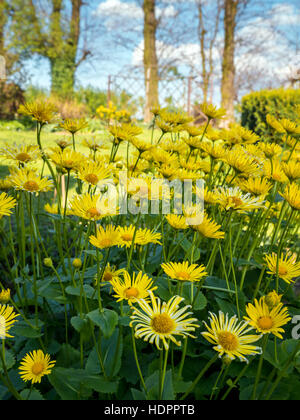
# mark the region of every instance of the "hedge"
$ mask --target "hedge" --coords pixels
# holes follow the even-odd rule
[[[282,88],[274,90],[264,90],[251,93],[243,97],[241,108],[241,124],[245,127],[255,132],[261,136],[268,136],[270,133],[270,129],[266,122],[266,117],[268,113],[278,118],[287,118],[295,121],[300,118],[296,111],[296,105],[300,104],[300,89],[284,89]]]

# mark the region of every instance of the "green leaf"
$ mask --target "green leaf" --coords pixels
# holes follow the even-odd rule
[[[6,350],[5,353],[5,363],[7,370],[11,369],[15,364],[15,358],[12,352],[8,350]],[[1,359],[0,362],[0,372],[3,373],[3,367]]]
[[[113,377],[117,375],[121,367],[121,359],[123,351],[123,338],[121,334],[120,336],[118,327],[109,339],[102,338],[101,343],[101,353],[105,371],[107,375]],[[101,365],[99,359],[100,355],[98,353],[98,346],[91,351],[86,364],[86,370],[91,374],[98,374],[102,372]]]
[[[226,316],[227,312],[229,316],[234,316],[236,313],[236,306],[231,303],[227,301],[217,298],[216,299],[216,300],[218,304],[220,309]]]
[[[92,329],[90,323],[90,322],[86,317],[82,318],[78,316],[76,316],[71,318],[71,324],[76,331],[81,334],[81,338],[82,337],[84,341],[87,341],[90,337],[92,333]]]
[[[105,338],[109,338],[113,333],[118,323],[118,314],[114,311],[108,309],[104,309],[101,313],[99,309],[96,310],[91,312],[87,314],[87,316],[94,324],[95,325],[99,327]]]
[[[192,256],[192,252],[193,244],[188,239],[184,239],[181,243],[181,246],[184,251],[185,251],[186,255],[186,259],[190,260]],[[194,248],[193,259],[194,262],[197,262],[200,258],[201,254],[200,253],[200,249],[198,248]]]
[[[112,382],[108,380],[101,376],[101,377],[94,375],[87,375],[87,377],[82,381],[83,385],[97,392],[108,394],[117,393],[118,383],[117,381]]]
[[[41,331],[43,324],[40,320],[38,326],[39,327],[33,328],[24,322],[20,320],[12,329],[12,333],[11,335],[15,336],[19,336],[29,338],[39,338],[43,336],[43,334]],[[36,320],[32,320],[33,323]]]
[[[196,300],[194,304],[194,310],[202,310],[206,308],[207,304],[207,300],[203,293],[199,292]],[[185,299],[188,304],[191,304],[191,284],[189,283],[185,283],[183,287],[183,291],[182,295]],[[194,285],[194,297],[196,296],[197,292],[197,287],[198,286]]]
[[[185,393],[189,388],[192,384],[192,381],[188,382],[185,382],[181,380],[175,380],[174,383],[174,392],[177,393]]]
[[[63,366],[66,368],[73,366],[77,364],[79,365],[80,359],[80,351],[68,344],[63,344],[58,354],[56,359],[57,361],[57,366]]]
[[[34,401],[43,401],[44,399],[41,393],[37,390],[33,389],[34,390],[26,389],[20,393],[21,397],[25,400]]]
[[[266,351],[264,355],[264,359],[268,361],[273,366],[280,370],[282,370],[285,366],[285,365],[289,358],[296,348],[298,344],[298,340],[294,340],[290,339],[291,340],[286,340],[279,344],[279,342],[278,341],[277,348],[277,356],[276,358],[275,351],[275,343],[269,340]]]
[[[148,393],[147,399],[153,400],[154,399],[158,400],[159,396],[159,383],[160,377],[159,372],[157,369],[153,374],[148,377],[145,382]],[[175,399],[173,383],[172,375],[172,371],[170,370],[166,372],[166,373],[163,392],[162,395],[162,400],[173,400]]]
[[[60,285],[56,284],[50,284],[49,282],[48,286],[43,288],[43,287],[39,289],[38,293],[40,297],[44,297],[42,298],[53,300],[63,304],[66,303],[66,300],[62,294],[61,288]]]
[[[137,390],[133,388],[131,388],[131,392],[133,397],[133,400],[137,401],[141,401],[146,399],[146,397],[144,393],[144,392]]]
[[[79,369],[67,369],[58,367],[53,369],[52,373],[48,377],[51,384],[54,388],[62,400],[78,400],[82,398],[89,398],[92,393],[92,389],[84,389],[83,382],[87,380],[88,374],[85,370]]]
[[[95,291],[95,289],[88,285],[84,285],[83,288],[85,295],[90,299],[97,299]],[[82,293],[81,288],[80,286],[77,287],[69,286],[65,290],[67,294],[74,296],[81,296]]]

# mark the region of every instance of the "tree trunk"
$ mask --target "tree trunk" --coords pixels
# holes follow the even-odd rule
[[[144,67],[145,77],[146,99],[144,118],[147,123],[151,120],[151,113],[150,111],[151,107],[159,105],[159,100],[158,85],[159,81],[158,70],[158,62],[156,48],[156,39],[157,21],[155,15],[155,0],[144,0],[143,8],[144,12]]]
[[[6,1],[4,0],[0,0],[0,55],[3,56],[5,55],[4,44],[4,30],[6,22],[5,10],[4,10],[6,6]]]
[[[72,96],[74,90],[75,78],[75,73],[76,67],[74,61],[73,63],[69,61],[69,57],[56,57],[50,60],[51,68],[50,66],[51,72],[51,93],[55,95],[66,97],[66,98]]]
[[[236,94],[235,89],[235,65],[234,61],[235,51],[235,38],[236,20],[238,4],[238,0],[225,0],[225,7],[224,24],[225,34],[223,58],[222,69],[222,84],[221,88],[222,100],[222,106],[227,110],[227,114],[229,121],[234,122],[234,102]]]
[[[68,37],[65,41],[61,23],[62,0],[53,0],[53,11],[51,17],[51,34],[53,53],[49,57],[51,65],[51,92],[65,97],[72,96],[74,90],[76,67],[77,69],[76,61],[78,45],[80,33],[80,11],[82,4],[82,0],[72,0],[72,11]]]

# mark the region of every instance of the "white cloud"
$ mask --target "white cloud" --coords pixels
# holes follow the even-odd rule
[[[106,23],[108,28],[112,28],[112,22],[122,19],[133,20],[137,20],[142,21],[144,16],[142,7],[135,3],[136,2],[131,2],[119,0],[105,0],[105,2],[100,3],[97,9],[94,14],[98,17],[103,17],[107,19]],[[174,17],[177,13],[177,11],[173,4],[168,4],[168,6],[164,8],[156,7],[156,17],[161,19]]]
[[[120,17],[134,19],[143,19],[143,9],[136,4],[132,2],[126,2],[118,0],[106,0],[104,3],[100,3],[95,13],[96,16],[106,17],[110,19],[114,17]]]
[[[283,26],[286,25],[299,25],[300,23],[300,14],[299,9],[296,9],[293,5],[286,3],[282,3],[274,6],[271,10],[272,17],[271,18],[275,25],[279,25]]]

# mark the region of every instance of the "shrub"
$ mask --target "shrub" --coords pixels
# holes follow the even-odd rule
[[[261,136],[268,135],[269,129],[266,120],[267,113],[279,118],[287,118],[295,121],[298,117],[296,111],[296,105],[300,103],[300,89],[282,89],[270,90],[263,90],[258,92],[254,92],[247,95],[242,99],[241,112],[241,124],[245,127],[255,132]]]
[[[13,120],[21,103],[24,101],[24,93],[22,89],[16,84],[11,82],[7,83],[0,82],[0,119],[5,120]]]

